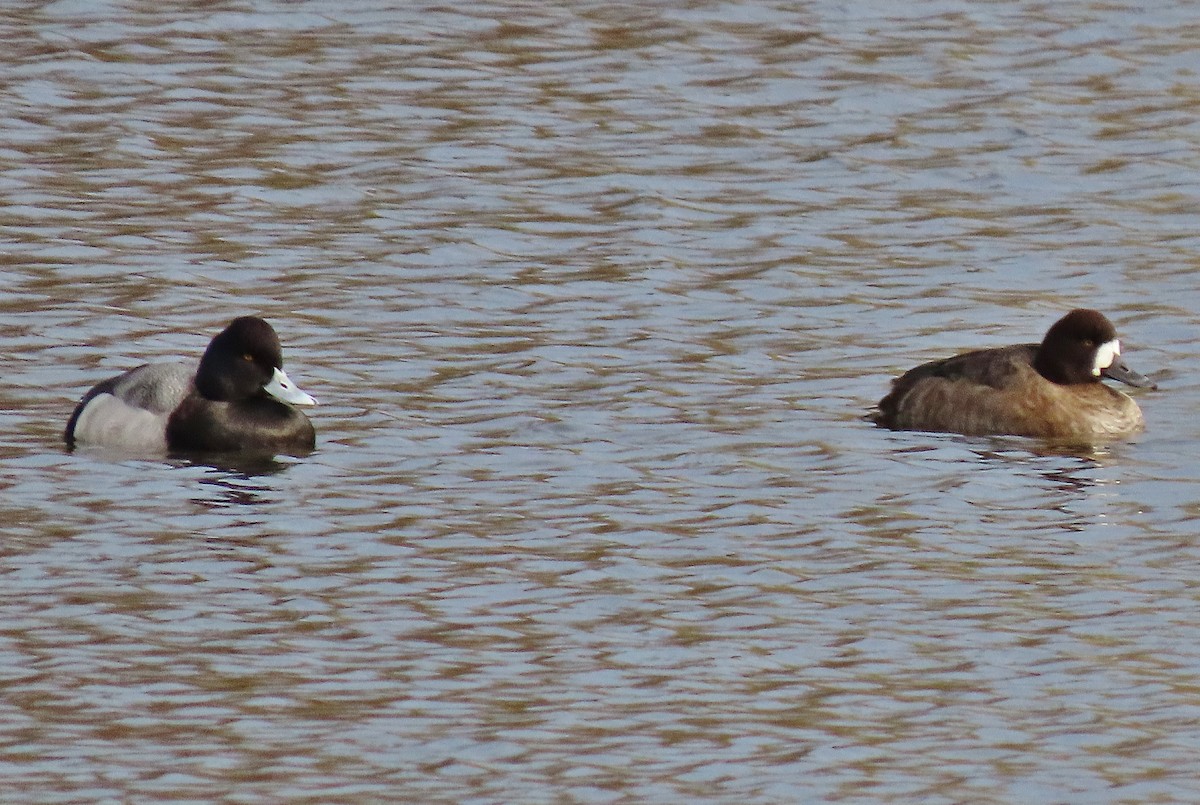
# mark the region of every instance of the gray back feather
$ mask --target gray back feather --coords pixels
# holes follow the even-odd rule
[[[167,414],[174,410],[190,391],[196,368],[180,363],[144,364],[124,375],[113,386],[113,395],[130,406],[147,410],[160,415]]]

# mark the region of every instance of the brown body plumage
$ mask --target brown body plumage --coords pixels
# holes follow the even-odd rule
[[[952,432],[974,435],[1011,435],[1076,440],[1126,436],[1144,428],[1143,414],[1132,398],[1101,383],[1102,375],[1138,386],[1153,386],[1147,379],[1129,369],[1121,361],[1115,330],[1103,315],[1093,310],[1074,310],[1051,327],[1042,343],[979,350],[917,366],[894,381],[890,393],[879,402],[876,423],[892,429]]]

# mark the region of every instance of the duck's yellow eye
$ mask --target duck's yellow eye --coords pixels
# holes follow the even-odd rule
[[[252,354],[246,352],[242,357],[245,361],[249,362],[253,362],[254,358]]]

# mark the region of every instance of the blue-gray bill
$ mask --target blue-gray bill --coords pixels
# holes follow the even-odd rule
[[[1109,366],[1101,371],[1102,376],[1139,388],[1157,389],[1157,385],[1147,377],[1129,368],[1122,359],[1118,358]]]

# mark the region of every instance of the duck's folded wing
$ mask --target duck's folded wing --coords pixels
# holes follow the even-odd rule
[[[166,423],[170,413],[188,396],[195,370],[183,364],[148,364],[98,384],[89,391],[75,409],[66,427],[65,438],[69,445],[80,443],[141,450],[166,448]]]
[[[920,365],[894,380],[890,391],[879,403],[875,421],[888,428],[968,432],[994,428],[1008,429],[1011,425],[991,423],[990,419],[1007,418],[1005,404],[1024,378],[1033,372],[1032,363],[1038,345],[1019,345],[971,352]]]
[[[168,414],[180,404],[190,391],[196,368],[180,363],[161,363],[140,366],[112,380],[111,394],[130,406],[159,414]]]
[[[918,366],[903,375],[894,382],[895,391],[900,391],[902,387],[911,386],[927,378],[942,378],[948,380],[961,380],[1002,390],[1009,385],[1014,376],[1032,364],[1038,348],[1037,344],[1028,344],[970,352]]]

